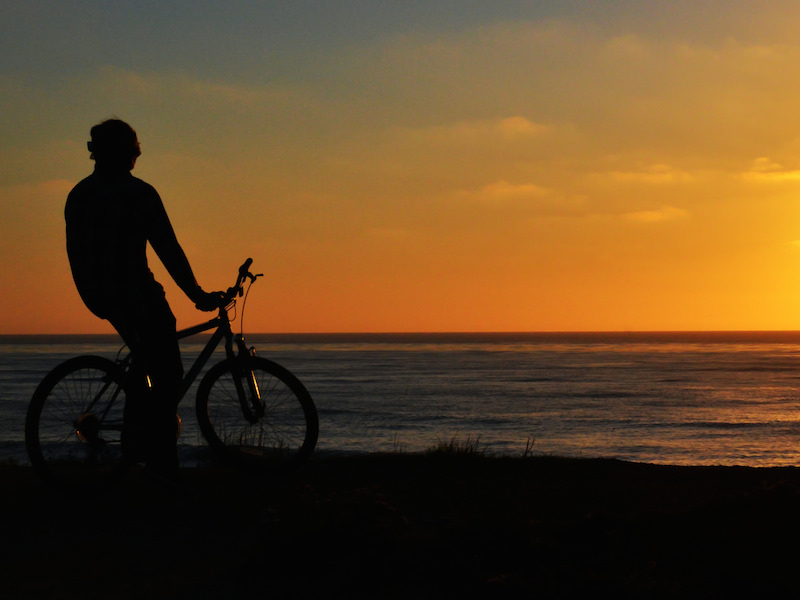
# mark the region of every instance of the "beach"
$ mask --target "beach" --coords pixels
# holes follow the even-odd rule
[[[177,494],[133,471],[110,493],[94,498],[66,498],[45,488],[30,468],[11,464],[0,465],[4,525],[0,583],[4,598],[326,598],[544,598],[589,597],[602,592],[622,598],[711,598],[734,592],[769,597],[798,587],[800,470],[795,468],[677,467],[610,460],[545,457],[492,457],[479,452],[444,452],[380,454],[314,459],[290,477],[270,478],[219,467],[183,469],[183,474],[193,493]]]

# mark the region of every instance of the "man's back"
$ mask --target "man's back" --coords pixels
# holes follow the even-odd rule
[[[158,221],[166,219],[162,203],[153,187],[128,173],[109,173],[95,172],[77,185],[68,196],[65,211],[67,234],[67,250],[74,279],[80,295],[89,308],[99,316],[105,317],[110,308],[140,301],[143,294],[163,292],[161,286],[156,283],[147,263],[146,244],[159,227]]]

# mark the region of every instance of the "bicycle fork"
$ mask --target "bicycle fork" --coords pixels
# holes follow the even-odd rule
[[[252,424],[256,423],[265,415],[265,408],[256,376],[250,365],[250,357],[255,355],[255,349],[246,347],[243,336],[235,335],[238,353],[236,358],[233,362],[233,375],[236,389],[245,419]]]

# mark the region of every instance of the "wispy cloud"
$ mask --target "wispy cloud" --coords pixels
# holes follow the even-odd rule
[[[114,67],[107,67],[101,70],[97,83],[99,87],[111,88],[134,94],[141,100],[152,100],[160,96],[175,101],[180,98],[194,106],[206,104],[226,103],[232,106],[255,109],[275,102],[300,101],[300,95],[287,86],[274,84],[257,85],[244,83],[232,83],[200,78],[179,72],[142,72]]]
[[[461,206],[468,205],[478,209],[473,226],[480,225],[481,215],[485,216],[492,213],[505,214],[510,218],[568,217],[578,217],[590,214],[586,198],[578,195],[568,194],[556,189],[552,189],[532,182],[514,183],[504,180],[498,180],[475,189],[457,191],[451,197]]]
[[[767,157],[759,157],[752,162],[749,169],[742,174],[742,178],[748,181],[755,182],[776,183],[800,181],[800,169],[789,169]]]
[[[624,214],[623,217],[627,220],[644,223],[658,223],[667,221],[671,221],[688,218],[689,214],[686,210],[670,206],[663,206],[657,209],[645,211],[632,212]]]
[[[530,183],[520,184],[512,184],[506,181],[501,180],[490,184],[481,189],[476,195],[480,199],[488,201],[507,201],[537,199],[553,196],[551,191],[538,185]]]
[[[691,182],[694,178],[691,174],[683,170],[677,169],[665,164],[655,164],[640,170],[626,171],[612,171],[608,175],[613,181],[624,183],[641,183],[658,185]]]
[[[467,121],[421,128],[407,128],[402,131],[401,136],[419,143],[456,145],[522,141],[539,138],[554,129],[550,126],[535,122],[523,116],[513,116],[503,118]]]

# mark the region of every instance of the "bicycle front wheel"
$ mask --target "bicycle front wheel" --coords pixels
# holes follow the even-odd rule
[[[53,487],[71,492],[94,492],[109,487],[124,471],[127,464],[122,458],[122,435],[124,410],[126,397],[122,385],[122,374],[118,366],[110,360],[96,356],[80,356],[66,361],[53,369],[42,381],[36,390],[28,407],[25,426],[26,447],[31,464],[40,476]]]
[[[319,429],[317,412],[309,392],[293,374],[279,365],[262,357],[248,357],[248,369],[239,369],[229,360],[222,361],[207,372],[198,389],[196,408],[199,426],[210,446],[227,458],[239,463],[274,470],[293,467],[308,458],[316,445]],[[235,372],[242,378],[237,384]]]

